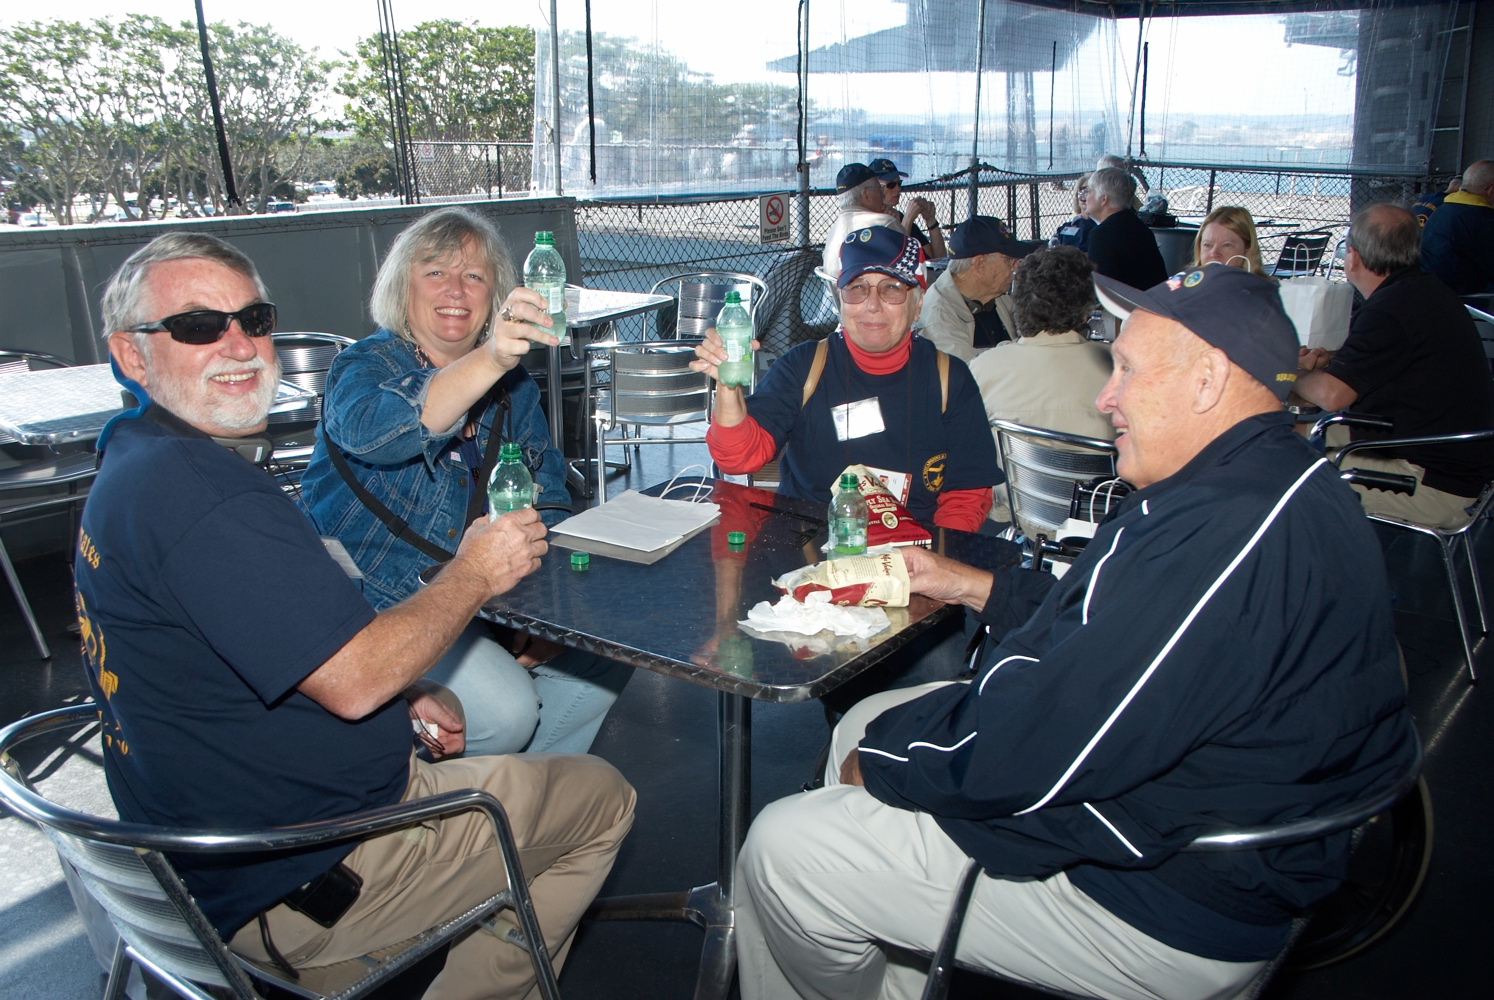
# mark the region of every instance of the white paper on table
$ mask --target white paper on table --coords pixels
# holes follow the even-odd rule
[[[719,505],[712,502],[697,502],[648,497],[632,489],[602,504],[560,522],[554,530],[576,537],[593,540],[643,552],[653,551],[675,542],[719,517]]]
[[[826,630],[840,636],[870,637],[890,627],[891,622],[886,612],[881,607],[846,607],[829,604],[830,594],[822,591],[809,594],[803,604],[786,594],[773,605],[764,600],[749,610],[747,619],[738,623],[742,627],[761,633],[772,632],[786,632],[804,635],[813,635]]]

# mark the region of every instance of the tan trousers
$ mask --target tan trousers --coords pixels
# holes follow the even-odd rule
[[[567,954],[578,921],[608,874],[622,839],[632,824],[635,793],[618,771],[597,757],[578,755],[520,754],[466,758],[431,765],[414,759],[405,800],[473,787],[489,791],[503,804],[514,832],[540,924],[557,970]],[[266,913],[274,944],[291,964],[301,968],[333,964],[406,939],[484,900],[507,884],[492,825],[485,812],[468,812],[364,841],[344,861],[364,881],[359,899],[332,928],[325,928],[281,904]],[[529,954],[480,927],[451,945],[445,967],[425,994],[426,1000],[477,1000],[538,996]],[[230,943],[233,950],[258,961],[269,961],[256,920],[240,931]]]
[[[1425,526],[1454,530],[1466,524],[1470,518],[1466,509],[1476,498],[1459,496],[1429,487],[1422,483],[1425,468],[1402,459],[1392,459],[1361,452],[1351,453],[1344,463],[1347,468],[1357,468],[1413,476],[1419,484],[1414,494],[1409,495],[1351,484],[1360,497],[1365,512]],[[1329,427],[1325,440],[1331,453],[1349,442],[1349,431],[1340,425]]]
[[[736,939],[742,1000],[912,1000],[921,994],[925,970],[896,960],[881,945],[931,953],[937,944],[967,857],[928,814],[887,806],[859,787],[838,784],[839,765],[877,714],[940,686],[933,684],[873,694],[848,711],[834,732],[825,788],[771,802],[754,821],[739,861],[736,915]],[[1040,881],[979,880],[960,939],[958,958],[1013,978],[1087,996],[1120,1000],[1219,1000],[1236,996],[1263,964],[1219,962],[1186,953],[1147,936],[1105,910],[1059,874]]]

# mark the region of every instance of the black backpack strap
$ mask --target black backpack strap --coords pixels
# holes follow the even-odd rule
[[[496,384],[489,394],[485,394],[474,406],[474,422],[480,427],[481,413],[493,394],[497,396],[496,403],[500,411],[495,415],[489,437],[485,447],[480,467],[475,473],[474,489],[470,497],[463,526],[464,531],[482,512],[488,481],[496,464],[502,441],[506,440],[505,427],[510,409],[510,399],[507,390]]]
[[[446,562],[453,558],[454,553],[436,545],[410,528],[407,522],[395,514],[366,488],[353,473],[339,447],[330,437],[324,417],[321,423],[320,430],[329,458],[341,477],[364,506],[378,517],[395,536],[415,548],[423,554],[439,562]]]

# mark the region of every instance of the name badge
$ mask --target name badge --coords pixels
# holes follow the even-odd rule
[[[832,416],[839,441],[854,440],[883,432],[885,428],[877,396],[839,405],[832,407]]]

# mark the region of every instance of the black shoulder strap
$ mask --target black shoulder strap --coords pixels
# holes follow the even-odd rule
[[[353,473],[340,449],[328,434],[324,418],[320,429],[330,460],[340,476],[366,508],[376,515],[395,536],[429,557],[441,562],[449,561],[455,553],[436,545],[410,528],[407,522],[395,514],[367,489]]]

